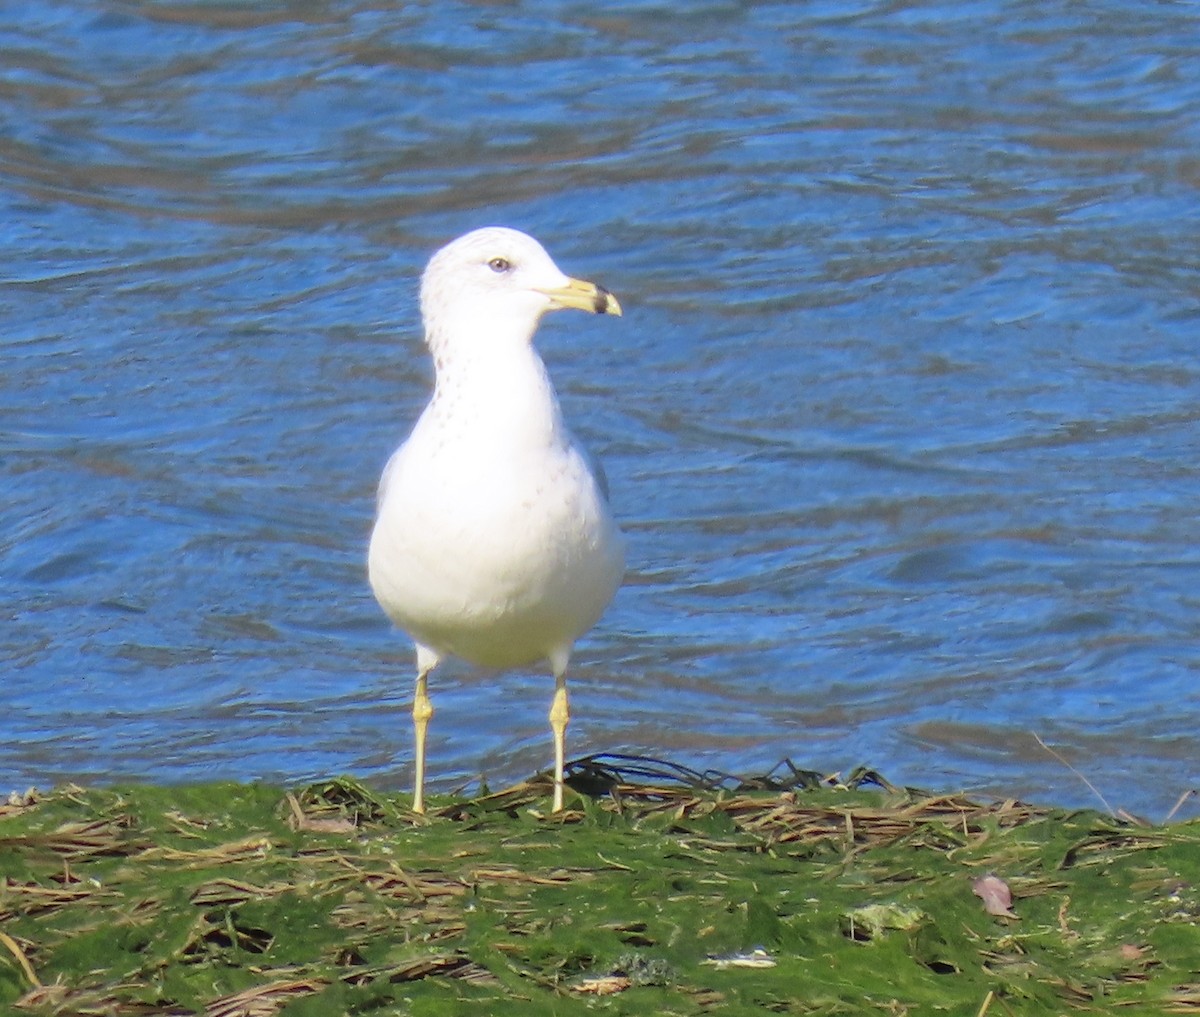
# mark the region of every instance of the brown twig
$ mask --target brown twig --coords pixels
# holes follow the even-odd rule
[[[1101,793],[1091,782],[1088,778],[1056,751],[1049,746],[1036,732],[1031,732],[1032,736],[1045,751],[1079,778],[1098,798],[1110,816],[1116,818],[1116,813]]]

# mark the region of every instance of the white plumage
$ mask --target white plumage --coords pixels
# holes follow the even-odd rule
[[[623,540],[609,509],[602,483],[562,419],[555,391],[531,340],[543,313],[566,307],[620,315],[618,301],[602,287],[565,277],[536,240],[516,230],[494,227],[469,232],[434,254],[421,280],[421,310],[436,374],[434,393],[406,442],[392,455],[380,482],[377,517],[369,550],[369,578],[376,597],[387,614],[417,645],[417,682],[413,708],[416,763],[414,810],[423,811],[425,733],[431,712],[426,676],[448,653],[488,668],[512,668],[546,660],[557,681],[550,716],[555,745],[554,810],[562,809],[563,734],[569,718],[565,674],[574,641],[595,624],[618,588],[624,569]]]

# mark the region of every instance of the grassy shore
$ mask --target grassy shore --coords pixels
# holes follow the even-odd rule
[[[347,778],[295,790],[235,783],[180,787],[63,788],[0,806],[0,1013],[235,1017],[373,1015],[751,1014],[1200,1014],[1200,821],[1152,827],[1099,814],[923,794],[864,778],[819,781],[797,774],[796,788],[694,790],[662,770],[608,788],[596,768],[598,797],[569,795],[567,812],[548,815],[548,786],[539,780],[477,799],[437,798],[424,818],[407,811],[407,796],[377,793]]]

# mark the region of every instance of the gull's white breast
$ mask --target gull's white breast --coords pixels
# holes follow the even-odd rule
[[[369,553],[370,582],[389,616],[419,643],[487,667],[514,667],[569,651],[573,641],[597,621],[619,586],[624,568],[623,541],[594,476],[553,409],[549,428],[480,427],[478,418],[455,427],[453,416],[435,402],[428,407],[408,441],[394,454],[381,483],[378,515]]]

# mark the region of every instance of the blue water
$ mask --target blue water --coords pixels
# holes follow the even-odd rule
[[[349,771],[394,788],[410,780],[412,656],[371,599],[363,566],[377,474],[426,398],[430,375],[417,324],[416,278],[432,250],[471,227],[499,222],[534,232],[569,273],[602,282],[621,297],[623,320],[553,316],[538,337],[572,424],[604,460],[630,549],[626,587],[574,656],[569,751],[636,750],[745,774],[784,757],[829,772],[870,764],[897,782],[1100,805],[1081,778],[1037,744],[1038,735],[1116,807],[1162,817],[1200,778],[1200,555],[1196,540],[1200,485],[1200,41],[1191,3],[1126,3],[508,4],[60,2],[0,9],[0,787],[131,779],[308,778]],[[436,787],[520,778],[548,763],[550,679],[539,673],[487,676],[451,664],[436,674],[430,764]]]

